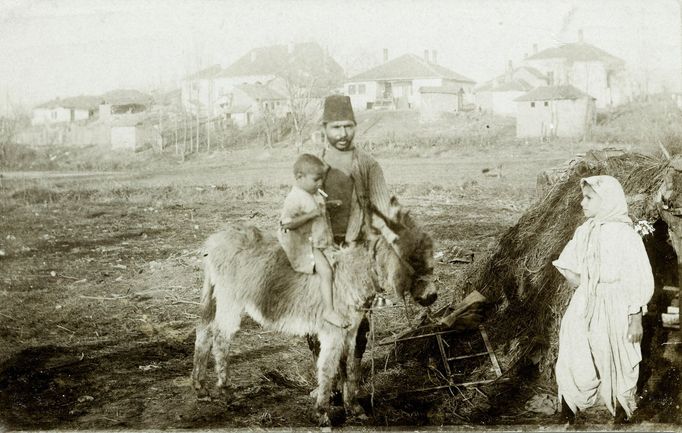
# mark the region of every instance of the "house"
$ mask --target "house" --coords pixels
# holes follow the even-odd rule
[[[517,107],[516,123],[517,127],[517,137],[521,138],[534,137],[546,138],[559,137],[580,137],[588,133],[596,121],[595,98],[570,85],[546,86],[539,87],[527,93],[516,99]]]
[[[450,112],[455,112],[461,110],[463,106],[463,92],[462,88],[441,86],[425,86],[418,89],[421,94],[420,122],[430,122],[438,120],[441,113]]]
[[[226,117],[232,121],[235,126],[242,127],[253,123],[258,119],[266,115],[270,115],[274,118],[281,118],[286,117],[288,111],[287,97],[273,89],[265,85],[259,84],[241,84],[234,87],[232,93],[223,98],[223,109],[226,114]]]
[[[108,124],[110,145],[112,150],[119,150],[136,151],[150,147],[156,148],[160,146],[161,140],[161,136],[158,127],[152,124],[144,115],[134,114],[128,114],[114,119],[109,126]]]
[[[183,108],[187,111],[195,114],[204,115],[213,114],[215,105],[219,95],[215,82],[216,77],[222,70],[221,65],[213,65],[188,76],[183,79],[181,85],[181,101]]]
[[[139,91],[131,89],[118,89],[106,93],[100,96],[99,113],[99,121],[108,122],[114,117],[118,115],[138,113],[148,110],[153,104],[153,98],[149,95],[143,93]]]
[[[599,48],[584,42],[580,30],[577,43],[571,43],[551,48],[535,53],[524,60],[524,64],[535,68],[547,76],[551,85],[572,85],[584,92],[596,98],[596,106],[601,109],[622,104],[631,101],[631,91],[624,60],[616,57]]]
[[[99,97],[93,96],[77,96],[79,97],[58,98],[39,105],[33,108],[31,123],[33,126],[75,122],[90,119],[96,112],[100,101]]]
[[[549,83],[547,77],[535,68],[524,66],[513,68],[510,60],[506,72],[486,82],[475,89],[475,96],[476,106],[482,111],[507,116],[515,116],[517,107],[515,99],[535,88],[541,86],[547,86]]]
[[[267,85],[286,96],[291,86],[322,89],[326,91],[343,83],[344,73],[340,65],[321,47],[315,43],[301,43],[299,44],[276,45],[254,48],[224,69],[216,65],[193,74],[183,80],[182,95],[183,106],[189,111],[212,117],[219,114],[226,98],[230,98],[236,86],[246,84]]]
[[[424,58],[411,54],[406,54],[350,78],[344,85],[344,93],[350,97],[354,109],[359,110],[378,108],[417,109],[421,108],[422,94],[420,90],[424,87],[437,88],[443,88],[446,95],[451,95],[451,89],[462,90],[461,104],[456,105],[455,109],[461,109],[463,105],[474,101],[472,93],[475,81],[437,64],[434,57],[430,62],[427,49]],[[431,94],[433,88],[425,94]]]

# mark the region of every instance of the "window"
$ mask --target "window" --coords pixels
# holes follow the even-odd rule
[[[530,104],[531,108],[534,108],[535,106],[535,102],[531,102]]]
[[[364,84],[359,84],[358,87],[358,94],[365,94],[366,90],[366,85]]]
[[[356,91],[355,86],[356,85],[349,85],[348,90],[348,94],[350,95],[354,95]]]
[[[548,101],[544,101],[544,106],[547,107],[549,106],[549,102]]]

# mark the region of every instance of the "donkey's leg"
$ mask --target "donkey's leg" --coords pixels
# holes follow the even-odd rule
[[[341,330],[333,330],[332,332],[319,334],[320,346],[320,352],[317,364],[317,377],[318,385],[317,389],[316,406],[318,416],[318,420],[321,426],[326,426],[330,425],[329,413],[330,409],[330,397],[334,378],[338,370],[339,363],[344,343],[344,332]]]
[[[215,362],[215,368],[217,375],[217,387],[224,391],[228,384],[228,366],[230,342],[236,332],[239,330],[243,308],[235,302],[223,299],[217,306],[213,329],[213,345],[212,349]]]
[[[212,323],[205,323],[203,321],[197,326],[196,331],[195,348],[193,361],[192,384],[198,397],[202,398],[207,396],[208,392],[205,383],[208,360],[211,350],[213,341],[212,334]]]
[[[357,357],[356,339],[358,328],[354,328],[347,334],[345,342],[346,350],[344,354],[346,358],[345,366],[346,367],[345,378],[343,385],[343,392],[344,406],[347,413],[352,416],[356,416],[362,418],[366,418],[365,412],[358,402],[357,397],[359,388],[360,376],[360,365],[361,358]]]
[[[213,297],[214,286],[211,281],[210,273],[205,273],[204,286],[202,290],[200,309],[200,318],[196,330],[195,348],[193,362],[193,369],[191,377],[193,387],[196,392],[198,397],[205,397],[208,393],[205,384],[207,365],[213,341],[212,333],[213,323],[215,319],[216,303],[214,296]]]

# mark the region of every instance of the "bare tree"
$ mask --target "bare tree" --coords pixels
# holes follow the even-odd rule
[[[316,87],[316,78],[302,79],[295,79],[288,76],[285,80],[289,110],[289,117],[291,126],[293,130],[293,136],[296,148],[300,151],[303,141],[303,136],[307,128],[313,121],[315,113],[319,111],[319,101],[314,95]]]

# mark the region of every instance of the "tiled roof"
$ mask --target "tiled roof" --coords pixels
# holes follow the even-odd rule
[[[102,98],[95,96],[87,96],[81,96],[55,99],[36,106],[36,108],[54,108],[61,107],[71,109],[71,108],[78,109],[85,109],[89,110],[98,108]]]
[[[250,97],[256,100],[276,100],[287,99],[286,97],[280,94],[274,90],[265,85],[253,84],[244,84],[236,86],[236,87]]]
[[[570,43],[555,47],[549,48],[539,52],[527,58],[526,60],[533,60],[559,58],[568,60],[569,62],[584,61],[600,61],[609,64],[624,64],[623,60],[614,56],[599,48],[586,43]]]
[[[104,94],[99,98],[103,101],[111,105],[151,105],[152,101],[152,97],[137,90],[131,89],[115,89]]]
[[[439,78],[450,79],[463,82],[475,83],[475,81],[442,66],[429,62],[418,56],[411,54],[406,54],[376,67],[351,77],[348,81],[367,81],[397,79],[434,78]]]
[[[564,85],[560,86],[542,86],[532,90],[529,92],[515,99],[515,101],[521,102],[526,101],[560,100],[570,100],[579,99],[585,97],[594,98],[571,85]]]
[[[184,80],[196,80],[214,78],[222,72],[222,67],[218,64],[216,64],[199,71],[189,75],[184,78]]]
[[[321,81],[333,83],[342,81],[344,73],[340,65],[316,43],[302,43],[291,45],[277,45],[254,48],[218,74],[221,77],[232,77],[262,75],[294,76],[316,78]]]

